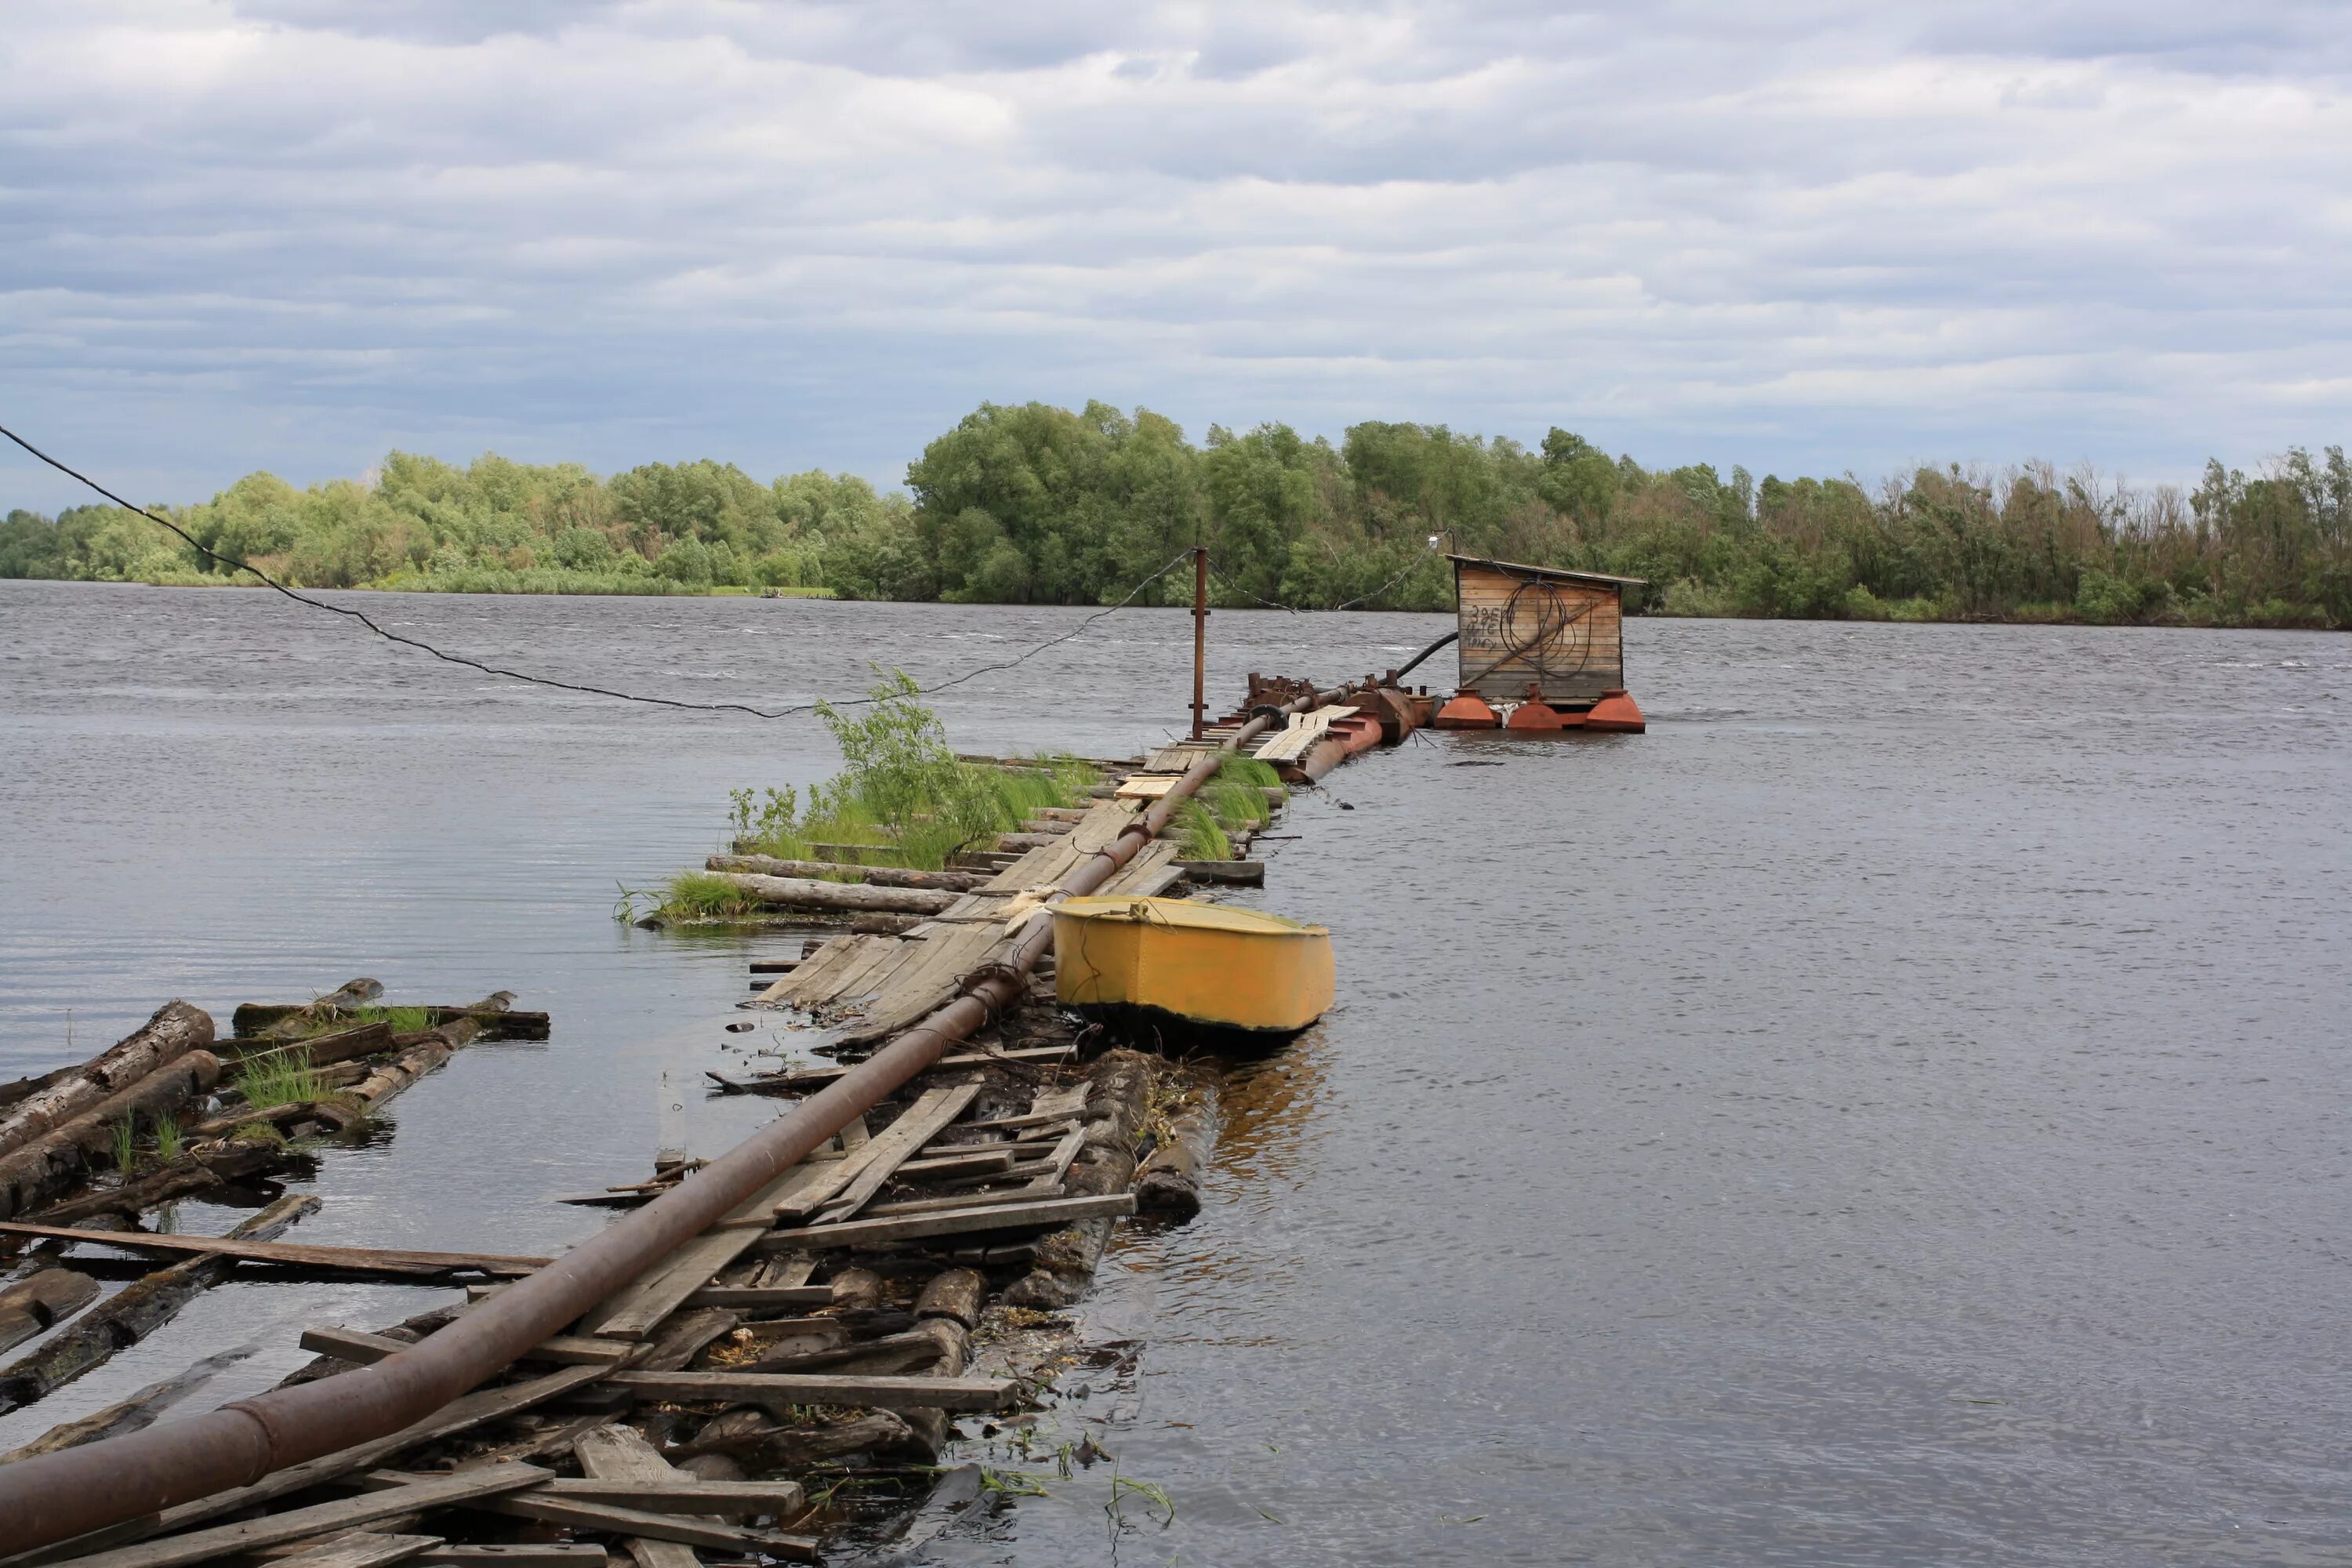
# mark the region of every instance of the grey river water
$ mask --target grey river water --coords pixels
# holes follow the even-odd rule
[[[1175,1503],[1172,1525],[1131,1490],[1116,1522],[1110,1470],[996,1456],[1046,1488],[929,1554],[953,1564],[2346,1563],[2352,1555],[2352,1211],[2347,961],[2352,950],[2352,639],[2289,634],[1633,620],[1626,658],[1651,732],[1529,742],[1441,734],[1345,767],[1286,820],[1263,903],[1334,930],[1341,1001],[1288,1051],[1234,1073],[1208,1210],[1189,1228],[1129,1234],[1105,1272],[1088,1331],[1141,1343],[1134,1371],[1057,1415]],[[548,1197],[637,1175],[662,1142],[714,1153],[771,1108],[703,1099],[753,942],[644,933],[610,919],[616,885],[646,886],[715,846],[730,786],[815,779],[835,763],[818,726],[623,707],[439,668],[269,595],[0,584],[0,1078],[87,1055],[175,994],[218,1010],[377,975],[397,1000],[460,999],[507,987],[557,1018],[551,1043],[475,1047],[399,1100],[377,1142],[325,1155],[301,1238],[520,1252],[563,1246],[603,1221]],[[869,660],[945,678],[1075,625],[1078,611],[815,603],[354,596],[401,630],[564,677],[693,698],[791,701],[861,688]],[[1030,662],[937,699],[958,745],[1124,754],[1182,713],[1190,625],[1180,612],[1126,612]],[[260,1389],[297,1364],[303,1323],[383,1323],[445,1297],[388,1287],[245,1283],[216,1289],[157,1337],[0,1428],[7,1447],[226,1347],[259,1346],[182,1412]],[[1394,663],[1447,624],[1439,616],[1217,615],[1210,693],[1229,700],[1252,668],[1335,679]],[[183,1228],[218,1228],[230,1211],[186,1205]]]

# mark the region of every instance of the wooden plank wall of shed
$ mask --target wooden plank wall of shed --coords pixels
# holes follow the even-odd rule
[[[1598,699],[1604,690],[1623,686],[1620,595],[1613,586],[1550,580],[1524,597],[1515,630],[1521,637],[1532,634],[1539,606],[1531,601],[1548,588],[1558,592],[1570,613],[1583,612],[1560,638],[1559,650],[1548,659],[1555,672],[1543,679],[1541,695],[1550,701],[1585,703]],[[1493,700],[1522,700],[1536,672],[1523,658],[1507,657],[1502,624],[1520,580],[1496,571],[1457,564],[1460,638],[1458,685]],[[1563,668],[1575,664],[1580,651],[1585,654],[1580,669]]]

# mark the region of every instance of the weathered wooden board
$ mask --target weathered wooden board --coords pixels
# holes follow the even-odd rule
[[[879,1247],[932,1237],[1003,1229],[1053,1229],[1085,1219],[1134,1214],[1136,1205],[1132,1194],[1122,1193],[1105,1195],[1012,1203],[981,1208],[895,1219],[854,1220],[833,1226],[779,1230],[761,1238],[761,1251],[803,1250],[813,1247]]]
[[[372,1273],[436,1275],[461,1270],[507,1277],[527,1274],[547,1265],[548,1258],[398,1249],[378,1249],[246,1240],[236,1238],[91,1230],[16,1222],[0,1222],[0,1233],[59,1239],[165,1257],[202,1256]]]
[[[1286,728],[1274,733],[1253,754],[1265,762],[1296,761],[1326,732],[1336,720],[1353,711],[1347,704],[1321,707],[1308,713],[1291,715]]]
[[[760,1405],[777,1411],[807,1405],[895,1410],[993,1411],[1009,1405],[1017,1385],[992,1379],[915,1376],[716,1372],[615,1373],[613,1381],[643,1397],[665,1400]]]
[[[1455,560],[1458,605],[1458,688],[1474,690],[1491,700],[1523,700],[1532,681],[1546,700],[1585,703],[1622,684],[1621,588],[1617,584],[1538,574],[1538,569],[1505,570],[1493,564]]]
[[[827,1223],[846,1219],[873,1197],[898,1167],[965,1111],[981,1089],[976,1081],[926,1090],[886,1131],[873,1138],[854,1155],[826,1167],[824,1178],[775,1205],[774,1213],[778,1218],[803,1218],[824,1208]]]
[[[432,1507],[459,1502],[484,1503],[495,1497],[551,1479],[550,1470],[520,1464],[506,1464],[416,1480],[411,1485],[103,1552],[74,1560],[84,1568],[172,1568],[365,1524]]]
[[[1183,876],[1175,865],[1183,847],[1177,841],[1160,840],[1147,845],[1124,867],[1106,882],[1097,896],[1156,896]]]

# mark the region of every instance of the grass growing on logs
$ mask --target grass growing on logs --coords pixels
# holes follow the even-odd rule
[[[1195,798],[1185,798],[1178,804],[1171,825],[1177,832],[1182,858],[1199,860],[1220,860],[1232,858],[1232,845],[1226,831],[1209,806]]]
[[[311,1101],[324,1098],[324,1083],[319,1069],[288,1053],[274,1053],[257,1058],[235,1079],[235,1087],[250,1110],[260,1110],[281,1105]]]
[[[137,1133],[135,1119],[127,1117],[111,1127],[111,1152],[116,1169],[126,1177],[131,1174],[137,1164],[136,1137]]]
[[[153,1123],[157,1158],[160,1163],[168,1164],[176,1160],[184,1148],[184,1133],[175,1118],[166,1114],[156,1117]]]
[[[346,1010],[341,1018],[333,1026],[339,1029],[378,1022],[383,1023],[395,1034],[420,1032],[432,1026],[430,1008],[419,1006],[362,1007]]]
[[[677,874],[656,894],[653,912],[666,923],[751,919],[764,912],[762,904],[723,877],[699,870]],[[631,918],[635,899],[644,895],[626,889],[617,914],[624,919]]]
[[[847,764],[832,779],[812,787],[804,799],[795,787],[730,791],[732,837],[739,851],[790,859],[829,859],[815,845],[874,846],[877,858],[914,869],[940,870],[954,855],[1016,828],[1042,808],[1076,805],[1098,776],[1092,768],[1069,757],[1043,756],[1012,768],[962,763],[948,746],[944,728],[903,671],[895,671],[874,686],[863,711],[851,712],[821,703],[819,710]]]

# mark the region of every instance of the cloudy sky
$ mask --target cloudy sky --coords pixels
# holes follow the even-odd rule
[[[2176,0],[1381,5],[1031,0],[1022,6],[343,0],[16,0],[0,40],[0,420],[148,499],[194,500],[260,466],[302,482],[362,471],[390,447],[624,466],[710,454],[766,476],[817,465],[897,483],[923,442],[983,400],[1148,405],[1191,431],[1276,419],[1332,436],[1362,417],[1424,420],[1532,441],[1556,423],[1646,461],[1874,476],[1921,459],[2087,461],[2147,480],[2352,436],[2352,20],[2334,0]],[[0,462],[0,505],[58,506],[74,492],[15,457]]]

